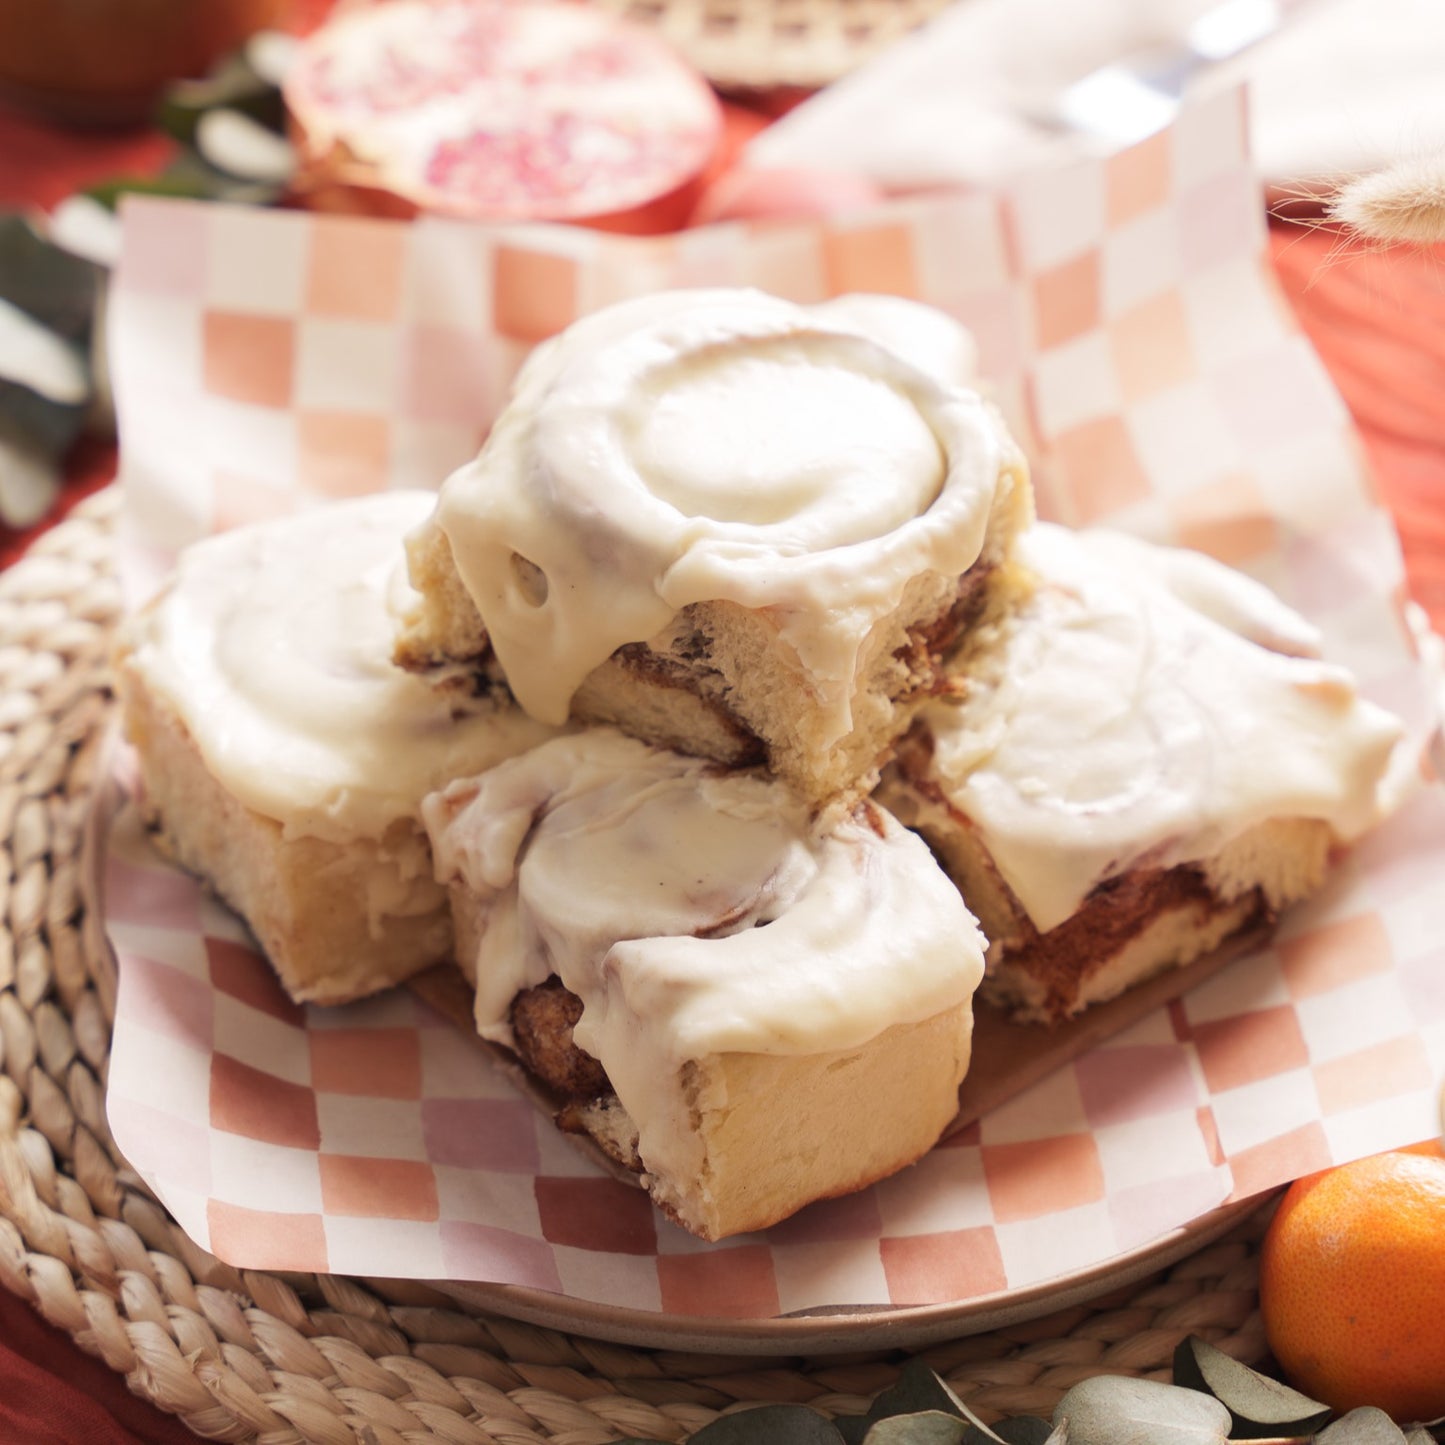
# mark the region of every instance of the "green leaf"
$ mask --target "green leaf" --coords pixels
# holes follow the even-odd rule
[[[880,1393],[864,1416],[839,1417],[833,1422],[848,1445],[861,1445],[871,1426],[880,1420],[897,1415],[936,1410],[962,1418],[961,1413],[953,1407],[954,1397],[935,1373],[916,1360],[911,1360],[904,1367],[897,1382]]]
[[[0,298],[8,301],[69,342],[79,345],[88,343],[99,286],[99,269],[92,264],[48,242],[23,215],[17,213],[0,213]]]
[[[285,105],[280,90],[271,80],[260,75],[243,51],[226,58],[208,78],[176,82],[165,92],[156,119],[157,125],[183,144],[193,144],[200,118],[211,110],[223,107],[240,111],[278,134],[284,131],[286,123]]]
[[[1373,1407],[1361,1407],[1348,1412],[1315,1437],[1316,1445],[1402,1445],[1406,1438],[1404,1433],[1384,1411]]]
[[[211,199],[205,188],[192,177],[159,175],[153,177],[117,176],[89,187],[80,194],[96,202],[108,210],[114,211],[122,197],[134,194],[176,199]]]
[[[1033,1416],[1017,1416],[997,1422],[992,1427],[998,1438],[1006,1445],[1048,1445],[1056,1429],[1048,1420]]]
[[[1232,1417],[1231,1437],[1237,1440],[1311,1434],[1326,1422],[1332,1413],[1331,1408],[1243,1364],[1193,1334],[1181,1342],[1174,1352],[1173,1367],[1175,1384],[1213,1396],[1227,1407]]]
[[[57,460],[67,451],[82,429],[86,413],[85,407],[54,402],[19,382],[0,379],[0,434],[42,456]]]
[[[4,464],[12,475],[7,480],[8,495],[0,510],[13,526],[18,517],[42,513],[52,494],[54,463],[66,452],[81,430],[94,389],[90,369],[83,351],[24,309],[0,297],[0,437]]]
[[[92,390],[89,367],[83,352],[40,321],[7,300],[0,298],[0,379],[23,387],[53,405],[66,408],[83,408]]]
[[[1079,1382],[1063,1396],[1053,1415],[1055,1425],[1067,1420],[1069,1445],[1227,1445],[1230,1416],[1228,1409],[1218,1401],[1196,1391],[1162,1383],[1122,1376],[1098,1376]]]
[[[864,1437],[865,1445],[982,1445],[987,1440],[971,1424],[954,1415],[940,1411],[925,1411],[886,1417],[875,1422]]]
[[[188,151],[180,153],[158,177],[117,177],[94,186],[82,193],[109,209],[115,209],[123,196],[131,194],[151,195],[170,198],[228,202],[236,204],[267,206],[277,203],[284,195],[284,187],[277,184],[242,180],[224,173],[207,164],[203,158],[194,152]]]
[[[99,205],[91,198],[81,194],[73,194],[58,204],[49,216],[48,234],[52,243],[70,254],[87,260],[107,271],[116,263],[120,252],[121,234],[119,224],[113,212]]]
[[[252,34],[245,43],[241,53],[244,60],[259,80],[279,89],[295,60],[301,44],[297,37],[286,32],[274,30],[261,30]]]
[[[842,1438],[832,1423],[816,1411],[801,1405],[769,1405],[724,1415],[691,1437],[692,1445],[838,1445]]]
[[[225,173],[208,164],[204,157],[193,151],[184,151],[173,160],[164,173],[166,180],[193,185],[199,198],[246,204],[268,205],[276,202],[283,193],[283,186],[242,180]]]
[[[288,141],[236,109],[221,107],[207,112],[199,121],[194,142],[195,148],[210,166],[230,177],[262,185],[283,186],[289,183],[296,170],[296,156]]]
[[[895,1416],[939,1412],[969,1423],[978,1431],[985,1445],[999,1439],[966,1405],[935,1372],[918,1360],[911,1360],[904,1367],[897,1382],[877,1396],[865,1416],[839,1417],[834,1423],[847,1445],[861,1445],[876,1422]]]
[[[18,529],[32,525],[43,517],[58,495],[61,479],[60,466],[54,458],[4,434],[4,427],[0,424],[0,519],[5,525]]]

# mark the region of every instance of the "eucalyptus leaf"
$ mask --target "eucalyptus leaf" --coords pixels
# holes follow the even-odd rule
[[[0,379],[0,436],[50,459],[60,459],[83,429],[86,414],[85,404],[73,405],[54,402],[21,383]]]
[[[190,174],[147,177],[133,176],[117,176],[91,186],[80,194],[109,211],[115,212],[122,197],[133,194],[164,198],[204,200],[212,199],[210,183]]]
[[[31,526],[43,517],[58,496],[61,480],[60,466],[54,458],[6,435],[0,426],[0,522],[17,530]]]
[[[916,1413],[895,1415],[878,1420],[869,1429],[864,1439],[864,1445],[986,1445],[987,1437],[982,1436],[974,1426],[954,1415],[940,1411],[926,1411]]]
[[[51,243],[68,252],[108,271],[119,260],[121,241],[121,229],[114,212],[87,195],[77,194],[68,197],[53,209],[49,218],[48,235]]]
[[[1361,1407],[1348,1412],[1315,1437],[1316,1445],[1404,1445],[1406,1438],[1404,1433],[1384,1411],[1374,1407]]]
[[[972,1425],[985,1442],[998,1442],[1000,1438],[974,1414],[937,1374],[920,1361],[911,1359],[904,1367],[896,1383],[878,1395],[864,1417],[840,1417],[835,1422],[847,1445],[861,1445],[874,1422],[895,1416],[935,1412],[951,1415]]]
[[[1067,1391],[1053,1414],[1055,1425],[1067,1419],[1070,1445],[1227,1445],[1231,1413],[1218,1401],[1197,1391],[1158,1382],[1123,1376],[1096,1376],[1080,1382]]]
[[[1018,1416],[996,1422],[992,1428],[998,1439],[1006,1445],[1048,1445],[1056,1428],[1050,1421],[1034,1416]]]
[[[90,334],[99,279],[96,266],[48,242],[22,214],[0,214],[0,299],[6,300],[69,342],[84,346]]]
[[[722,1416],[691,1437],[692,1445],[839,1445],[842,1438],[833,1423],[817,1412],[803,1405],[768,1405]]]
[[[157,126],[185,145],[193,144],[200,120],[209,111],[223,107],[243,112],[260,124],[279,134],[284,130],[286,119],[284,102],[275,82],[258,72],[244,50],[227,58],[205,79],[179,81],[167,89],[156,117]]]
[[[88,400],[91,389],[89,369],[85,358],[79,349],[17,306],[0,297],[0,378],[26,388],[45,400],[61,407],[81,407]]]
[[[1211,1395],[1226,1406],[1232,1415],[1231,1438],[1238,1439],[1268,1438],[1289,1435],[1309,1435],[1323,1425],[1332,1413],[1330,1407],[1252,1369],[1193,1334],[1177,1345],[1173,1360],[1174,1384]]]
[[[205,161],[228,176],[263,185],[282,186],[289,183],[296,170],[296,155],[288,141],[238,110],[223,107],[209,111],[199,119],[194,144]]]
[[[198,198],[223,201],[239,204],[269,205],[280,199],[285,187],[272,183],[264,183],[240,179],[217,169],[206,162],[205,158],[195,151],[186,151],[179,154],[164,171],[164,178],[170,181],[192,185]]]
[[[865,1416],[838,1417],[834,1422],[847,1445],[861,1445],[869,1430],[877,1421],[899,1415],[938,1411],[962,1419],[966,1418],[961,1402],[936,1373],[917,1360],[910,1360],[901,1371],[898,1380],[875,1398]]]
[[[199,155],[189,151],[181,154],[157,177],[116,177],[88,188],[83,194],[108,209],[115,210],[121,198],[130,194],[264,206],[273,205],[283,197],[284,187],[277,184],[243,180],[226,174],[207,164]]]
[[[254,33],[246,42],[242,51],[242,58],[259,80],[279,89],[300,48],[300,40],[284,31],[263,30]]]

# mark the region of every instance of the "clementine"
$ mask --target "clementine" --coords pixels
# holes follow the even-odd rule
[[[1430,1420],[1445,1415],[1445,1156],[1437,1143],[1374,1156],[1319,1173],[1292,1184],[1266,1234],[1260,1264],[1261,1305],[1268,1342],[1283,1371],[1296,1386],[1339,1411],[1374,1404],[1402,1422]]]

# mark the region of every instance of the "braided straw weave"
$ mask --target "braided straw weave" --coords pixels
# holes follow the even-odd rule
[[[265,1445],[391,1445],[432,1440],[457,1445],[591,1444],[636,1435],[680,1441],[735,1403],[806,1402],[831,1412],[855,1412],[894,1378],[905,1356],[896,1350],[829,1359],[770,1360],[635,1350],[466,1311],[425,1285],[235,1270],[190,1243],[116,1152],[103,1105],[109,1046],[106,983],[81,890],[80,846],[109,711],[107,647],[120,602],[112,562],[115,489],[85,504],[0,579],[0,902],[8,926],[0,937],[0,1280],[151,1400],[209,1439]],[[1254,1289],[1259,1219],[1163,1275],[1030,1324],[933,1346],[920,1355],[983,1415],[1051,1411],[1062,1391],[1087,1374],[1166,1374],[1175,1342],[1193,1330],[1247,1361],[1264,1354]]]
[[[949,0],[593,0],[628,19],[656,30],[712,82],[725,90],[759,90],[820,87],[840,78],[895,40],[934,17]]]

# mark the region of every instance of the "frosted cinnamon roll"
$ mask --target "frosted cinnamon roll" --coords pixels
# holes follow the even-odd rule
[[[753,291],[668,292],[591,316],[535,353],[480,456],[445,482],[435,516],[410,542],[411,577],[424,599],[401,637],[398,659],[416,669],[468,666],[501,673],[525,710],[546,722],[609,721],[642,738],[730,764],[762,762],[812,800],[870,787],[881,755],[937,681],[941,654],[980,613],[1032,503],[1023,461],[990,407],[974,393],[923,368],[962,370],[968,349],[946,317],[922,325],[917,307],[872,297],[855,310],[810,311]]]
[[[1104,531],[1076,533],[1039,523],[1019,541],[1018,558],[1033,574],[1037,590],[976,636],[955,661],[960,695],[925,708],[885,776],[879,798],[926,838],[978,916],[991,945],[983,994],[1025,1018],[1055,1021],[1117,994],[1153,973],[1198,957],[1239,932],[1272,922],[1279,910],[1320,886],[1333,852],[1368,829],[1388,808],[1400,722],[1361,698],[1347,672],[1318,659],[1316,631],[1260,585],[1203,556]]]
[[[333,1003],[375,991],[451,955],[450,916],[417,814],[423,796],[449,779],[485,768],[553,734],[500,697],[459,708],[389,661],[397,609],[408,603],[401,538],[434,504],[428,492],[382,494],[224,533],[188,548],[163,592],[123,627],[116,657],[126,733],[140,755],[145,816],[163,850],[204,879],[245,918],[293,998]]]
[[[778,782],[661,751],[607,728],[551,743],[431,797],[422,807],[441,877],[451,884],[461,962],[476,984],[476,1022],[481,1035],[514,1051],[530,1074],[551,1089],[563,1126],[586,1131],[619,1161],[638,1170],[655,1201],[690,1230],[708,1239],[764,1227],[813,1200],[852,1190],[900,1168],[930,1147],[953,1116],[971,1045],[971,997],[982,972],[982,940],[961,899],[918,840],[870,802],[821,832],[798,796]]]

